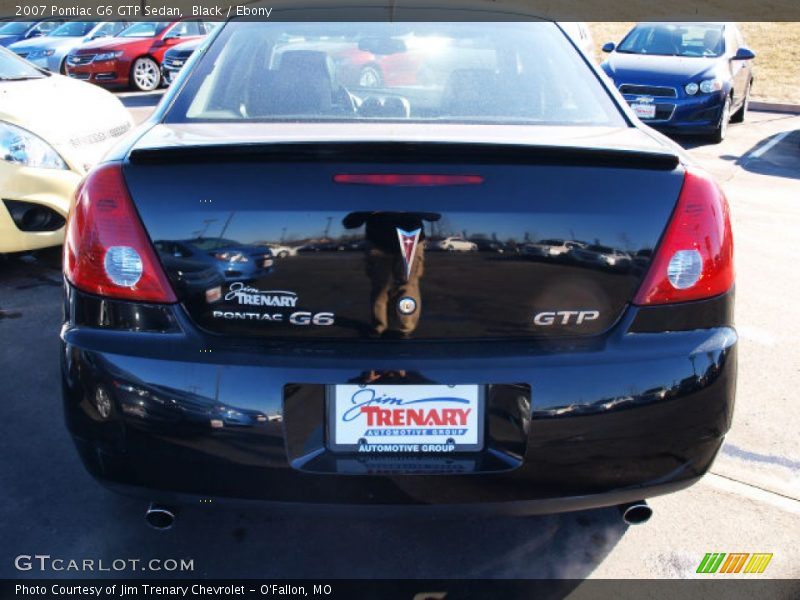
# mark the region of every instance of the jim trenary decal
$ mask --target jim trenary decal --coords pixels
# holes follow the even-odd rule
[[[234,320],[244,320],[286,323],[293,325],[304,326],[312,325],[319,326],[329,326],[335,324],[335,314],[330,312],[288,311],[271,311],[263,312],[236,310],[218,310],[212,310],[212,317],[217,319]],[[246,306],[295,309],[299,298],[295,292],[284,290],[261,290],[248,286],[241,282],[234,282],[230,286],[223,299],[228,302],[234,302],[241,306]]]

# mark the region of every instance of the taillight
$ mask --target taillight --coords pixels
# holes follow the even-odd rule
[[[75,206],[69,215],[64,246],[64,270],[69,281],[82,291],[103,296],[129,300],[163,303],[176,302],[174,294],[136,212],[126,187],[120,165],[108,164],[95,169],[79,187]]]
[[[474,185],[483,183],[483,177],[478,175],[419,174],[362,173],[345,173],[334,175],[334,183],[346,184],[401,186],[441,186],[464,185]]]
[[[687,170],[676,208],[651,264],[648,272],[634,300],[636,305],[653,305],[697,300],[722,294],[730,290],[734,282],[733,243],[728,204],[721,189],[708,175],[692,170]]]

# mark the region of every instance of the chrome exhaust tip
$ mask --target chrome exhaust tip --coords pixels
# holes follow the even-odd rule
[[[652,509],[645,500],[642,500],[630,503],[619,506],[623,520],[628,525],[635,525],[642,524],[648,521],[652,515]]]
[[[146,511],[145,518],[146,522],[151,528],[162,531],[171,529],[175,523],[177,510],[161,505],[155,503],[151,503]]]

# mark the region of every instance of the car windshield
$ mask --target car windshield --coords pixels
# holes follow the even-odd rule
[[[31,26],[35,24],[34,22],[29,22],[13,21],[0,25],[0,35],[17,35],[25,33]]]
[[[145,38],[154,37],[158,35],[169,26],[170,22],[138,22],[120,32],[117,36],[118,37]]]
[[[669,24],[663,23],[640,25],[634,28],[619,45],[616,51],[624,53],[669,56],[696,57],[718,57],[724,53],[724,43],[723,26],[715,24]]]
[[[53,37],[81,37],[87,35],[97,24],[97,22],[67,22],[57,28],[51,33],[49,35]]]
[[[42,78],[46,76],[26,61],[18,57],[14,54],[0,47],[0,81],[10,81]]]
[[[183,87],[165,120],[169,122],[248,121],[356,121],[369,120],[466,122],[499,124],[624,125],[625,121],[598,79],[556,26],[551,23],[319,23],[235,22],[226,24]]]

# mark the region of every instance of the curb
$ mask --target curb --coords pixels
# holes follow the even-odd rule
[[[777,103],[767,102],[751,101],[748,107],[752,110],[762,112],[770,112],[790,114],[800,114],[800,104]]]

